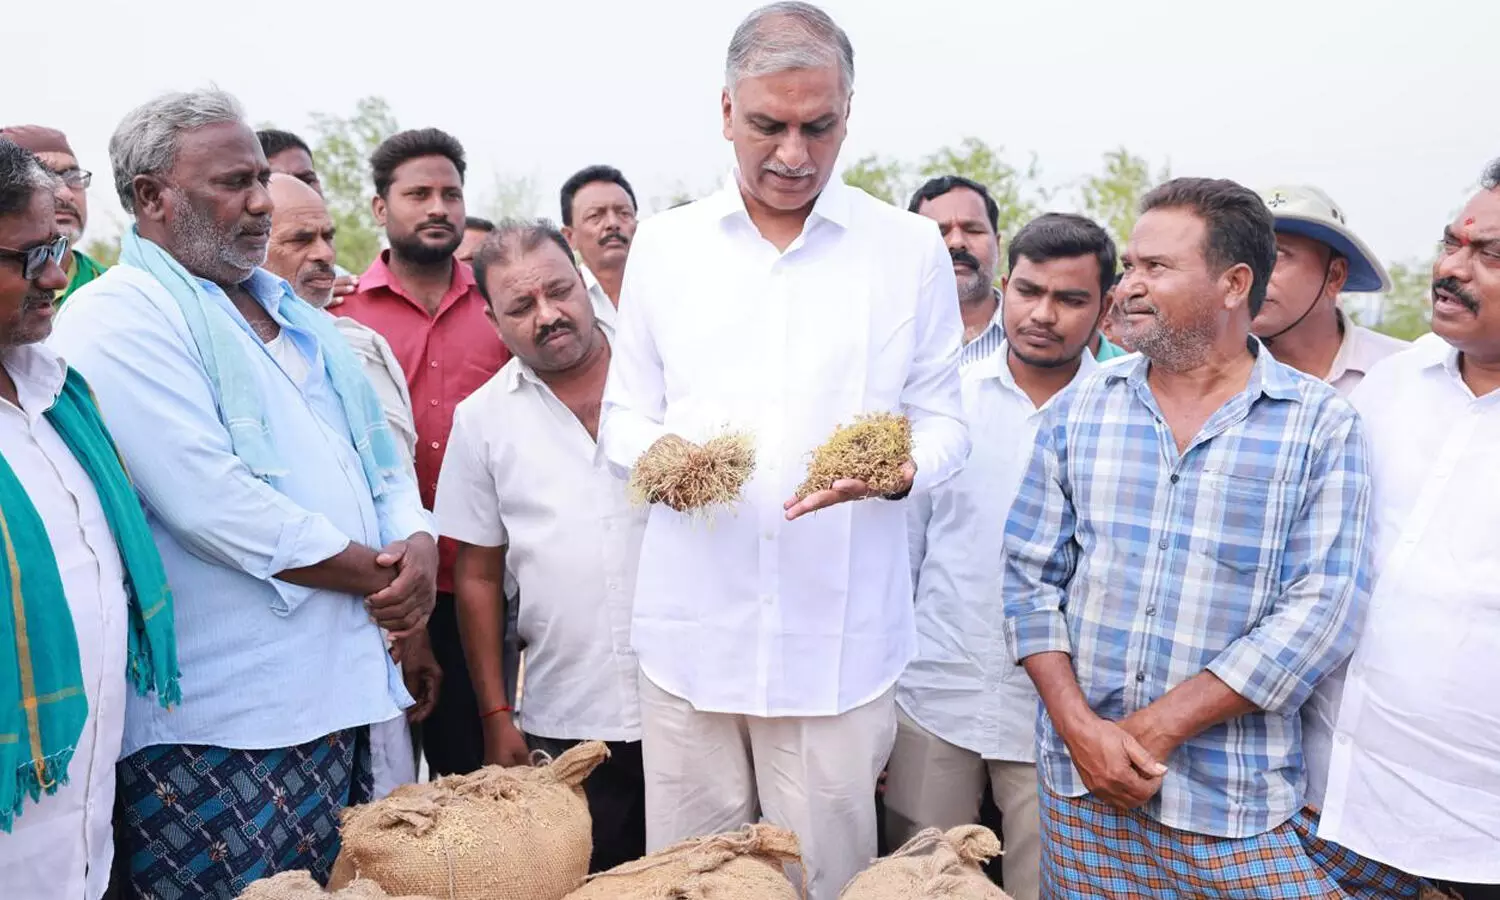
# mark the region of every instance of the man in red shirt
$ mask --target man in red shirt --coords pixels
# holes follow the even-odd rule
[[[390,345],[407,377],[418,439],[415,463],[423,504],[431,510],[456,405],[497,372],[510,355],[486,319],[485,305],[469,266],[453,258],[462,239],[466,213],[464,195],[465,154],[458,140],[439,130],[430,128],[397,133],[380,145],[370,158],[374,183],[373,211],[391,244],[360,278],[355,292],[330,312],[353,318],[381,333]],[[482,727],[459,636],[453,597],[452,570],[455,548],[450,540],[441,541],[437,605],[428,627],[434,654],[445,675],[436,708],[423,725],[424,752],[434,774],[465,773],[479,768],[483,759]]]

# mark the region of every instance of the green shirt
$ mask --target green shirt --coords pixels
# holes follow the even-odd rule
[[[1130,354],[1122,348],[1113,344],[1106,338],[1101,335],[1099,349],[1096,355],[1096,361],[1101,362],[1128,355]]]
[[[59,306],[81,287],[97,278],[104,273],[105,268],[79,250],[74,249],[71,253],[71,278],[69,283],[56,298],[56,302]]]

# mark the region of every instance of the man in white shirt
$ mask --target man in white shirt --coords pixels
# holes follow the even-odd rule
[[[583,262],[582,273],[596,319],[612,328],[617,324],[617,312],[628,254],[637,229],[637,203],[632,187],[618,169],[603,165],[593,165],[580,170],[565,182],[560,193],[562,232]]]
[[[936,221],[950,254],[959,294],[960,312],[964,330],[964,345],[961,358],[961,368],[997,353],[1005,337],[1000,291],[993,285],[1000,256],[998,228],[998,205],[983,185],[958,175],[944,175],[927,180],[912,196],[908,210]]]
[[[831,177],[845,132],[853,80],[852,50],[845,34],[824,12],[805,3],[778,3],[749,14],[730,42],[722,104],[725,136],[734,143],[738,167],[723,191],[653,218],[638,232],[625,283],[601,435],[603,454],[622,473],[667,435],[700,443],[727,427],[753,436],[757,463],[738,503],[705,523],[660,505],[651,509],[639,565],[632,642],[640,660],[649,848],[766,819],[798,833],[807,865],[811,900],[830,900],[876,854],[875,782],[889,754],[895,732],[894,684],[916,643],[903,508],[851,479],[795,502],[809,454],[841,423],[874,412],[903,412],[912,422],[913,445],[902,492],[929,490],[956,474],[968,452],[956,371],[961,332],[951,259],[932,222],[883,203]]]
[[[964,369],[962,390],[973,450],[962,473],[930,494],[913,496],[907,516],[916,589],[917,653],[897,684],[898,732],[890,763],[885,801],[887,841],[896,848],[925,828],[947,829],[978,820],[986,780],[1002,817],[1004,888],[1015,900],[1037,900],[1039,888],[1040,844],[1034,743],[1038,696],[1030,680],[1005,649],[1000,582],[1005,521],[1030,458],[1038,424],[1053,398],[1096,368],[1087,346],[1097,330],[1116,265],[1116,250],[1108,233],[1086,217],[1052,213],[1032,221],[1017,233],[1009,248],[1004,331],[1013,337],[1000,350]]]
[[[645,822],[636,659],[629,645],[631,597],[647,511],[629,502],[625,481],[595,462],[600,406],[611,353],[607,326],[597,324],[567,241],[550,223],[506,221],[480,247],[474,260],[476,280],[512,360],[458,407],[439,481],[436,508],[442,534],[459,542],[455,579],[459,622],[484,728],[486,764],[525,765],[531,749],[555,756],[583,740],[607,741],[612,757],[584,784],[593,818],[593,871],[603,871],[645,855]],[[519,730],[512,719],[498,638],[505,615],[504,572],[512,572],[526,601],[520,608],[519,632],[526,649],[527,680]]]
[[[1278,361],[1325,381],[1347,397],[1376,362],[1406,348],[1408,343],[1353,323],[1340,308],[1337,301],[1342,291],[1369,293],[1390,291],[1392,283],[1383,265],[1363,241],[1348,227],[1341,209],[1319,188],[1307,185],[1278,186],[1260,193],[1274,216],[1278,256],[1264,304],[1253,323],[1253,332],[1265,343]]]
[[[114,764],[122,744],[133,607],[130,565],[113,536],[109,509],[88,458],[73,448],[76,433],[53,417],[86,390],[60,357],[40,343],[51,331],[55,294],[69,283],[62,268],[69,246],[55,221],[54,181],[34,155],[6,138],[0,138],[0,522],[4,525],[5,609],[0,619],[0,700],[0,773],[0,892],[9,897],[97,900],[106,890],[113,852],[111,823],[116,787]],[[101,458],[131,505],[143,538],[149,533],[117,457]]]
[[[1307,719],[1311,800],[1323,803],[1320,836],[1415,875],[1442,882],[1464,900],[1500,899],[1500,674],[1500,559],[1500,485],[1494,452],[1500,445],[1500,163],[1498,159],[1482,179],[1481,190],[1444,230],[1442,249],[1433,270],[1433,333],[1375,368],[1350,398],[1366,425],[1372,458],[1375,582],[1370,613],[1341,685],[1331,679],[1318,690],[1326,709],[1337,709],[1336,725],[1325,716]]]

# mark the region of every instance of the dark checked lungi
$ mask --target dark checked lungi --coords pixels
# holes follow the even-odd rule
[[[137,752],[118,764],[119,789],[125,820],[118,832],[129,878],[123,896],[140,900],[232,900],[252,881],[287,870],[309,869],[320,882],[325,882],[339,849],[338,820],[343,808],[368,801],[372,785],[367,727],[341,731],[295,747],[266,750],[242,750],[186,745],[155,746]]]
[[[1041,897],[1068,900],[1076,898],[1110,898],[1114,900],[1169,900],[1173,898],[1218,898],[1242,900],[1417,900],[1422,886],[1420,880],[1315,837],[1316,819],[1309,811],[1299,811],[1291,820],[1264,834],[1238,839],[1201,835],[1170,828],[1136,811],[1121,811],[1091,796],[1063,799],[1043,787],[1040,792],[1042,847]]]

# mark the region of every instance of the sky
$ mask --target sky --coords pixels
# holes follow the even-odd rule
[[[824,5],[852,37],[856,63],[855,97],[842,164],[872,152],[912,160],[971,135],[1004,148],[1010,161],[1023,166],[1035,153],[1046,185],[1064,189],[1053,206],[1069,207],[1067,187],[1099,168],[1102,153],[1121,145],[1178,175],[1225,176],[1255,187],[1297,182],[1317,183],[1341,204],[1351,226],[1387,261],[1430,257],[1443,226],[1467,199],[1486,161],[1500,155],[1499,56],[1500,4],[1491,0],[1128,0],[973,0],[830,0]],[[461,138],[471,159],[470,192],[482,197],[496,177],[533,179],[540,213],[556,217],[556,191],[568,173],[600,161],[623,169],[647,211],[677,192],[704,194],[722,182],[733,161],[718,120],[724,54],[731,32],[755,0],[581,0],[524,3],[513,0],[305,0],[231,6],[179,0],[72,0],[58,18],[8,16],[0,124],[43,123],[66,130],[83,166],[93,170],[90,235],[101,235],[126,222],[111,188],[106,142],[126,111],[160,92],[216,84],[240,97],[252,122],[308,132],[311,112],[348,115],[361,96],[384,96],[403,127],[438,126]]]

